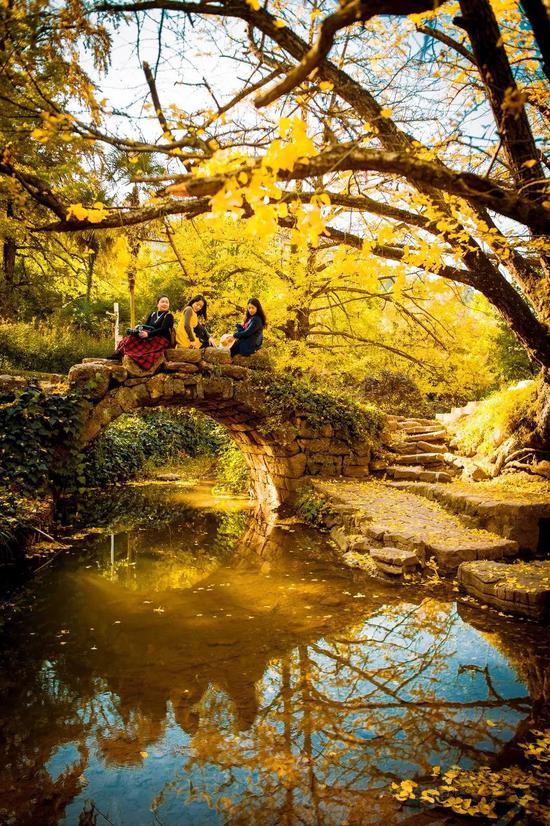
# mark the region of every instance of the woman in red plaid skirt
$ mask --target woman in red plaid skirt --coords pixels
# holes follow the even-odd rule
[[[167,296],[160,296],[157,305],[157,310],[152,312],[144,323],[136,328],[121,340],[115,352],[110,358],[122,361],[123,356],[128,356],[144,371],[151,371],[161,363],[165,352],[171,345],[171,338],[174,321],[173,316],[169,311],[170,303]]]

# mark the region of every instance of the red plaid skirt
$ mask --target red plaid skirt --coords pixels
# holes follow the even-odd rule
[[[170,346],[169,340],[161,336],[155,336],[151,338],[139,338],[138,336],[128,335],[121,340],[117,348],[117,352],[121,352],[125,355],[130,357],[134,361],[144,370],[148,370],[152,368],[159,359]]]

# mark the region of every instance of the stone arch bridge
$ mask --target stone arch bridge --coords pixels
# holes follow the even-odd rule
[[[241,450],[249,469],[255,495],[262,508],[272,509],[288,499],[304,476],[334,477],[339,476],[362,478],[369,475],[370,443],[360,442],[350,445],[345,436],[331,425],[317,426],[305,412],[296,411],[282,427],[271,426],[265,391],[258,386],[258,370],[266,380],[269,375],[265,357],[260,353],[250,357],[231,358],[227,352],[213,349],[202,351],[190,349],[168,350],[163,373],[139,377],[131,374],[125,364],[102,359],[86,359],[69,370],[69,382],[73,389],[80,389],[86,400],[86,415],[82,437],[84,445],[98,436],[102,430],[122,414],[145,408],[164,407],[187,407],[202,411],[227,428]]]

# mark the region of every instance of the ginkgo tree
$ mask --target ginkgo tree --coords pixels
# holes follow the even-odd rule
[[[151,154],[166,159],[164,174],[134,176],[155,197],[136,211],[119,204],[98,212],[94,203],[73,204],[62,190],[53,191],[46,180],[34,185],[16,157],[5,157],[0,171],[27,190],[57,220],[40,225],[47,232],[79,231],[91,224],[105,228],[148,221],[178,213],[189,218],[207,212],[238,215],[262,235],[275,225],[288,231],[288,242],[295,247],[344,246],[393,264],[398,289],[421,277],[429,288],[433,276],[483,293],[546,374],[550,365],[550,296],[546,240],[550,219],[544,146],[548,115],[544,22],[540,22],[541,3],[529,2],[524,8],[511,0],[465,0],[432,6],[391,3],[376,6],[359,2],[325,3],[186,2],[181,0],[143,0],[139,2],[103,3],[79,11],[86,19],[118,24],[130,12],[157,29],[161,46],[167,31],[193,41],[189,22],[200,29],[202,51],[226,55],[250,71],[240,87],[215,89],[216,72],[202,80],[215,105],[190,112],[166,99],[163,110],[154,77],[143,68],[162,137],[158,141],[129,139],[75,115],[58,128],[79,141],[112,144],[132,158]],[[547,442],[550,426],[548,380],[540,386],[539,439]]]

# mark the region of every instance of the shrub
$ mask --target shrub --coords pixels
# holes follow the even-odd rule
[[[217,454],[217,467],[216,471],[217,481],[216,489],[221,492],[234,493],[246,493],[249,486],[249,472],[242,453],[234,442],[229,436],[225,436],[225,439],[218,449]]]
[[[389,413],[418,416],[432,415],[433,411],[430,405],[423,396],[415,382],[403,373],[382,368],[376,375],[368,375],[363,382],[363,392],[367,400]]]
[[[532,423],[536,396],[536,382],[532,380],[522,382],[492,394],[486,399],[480,402],[474,412],[458,423],[455,440],[459,448],[471,455],[475,453],[490,455],[523,423]]]

